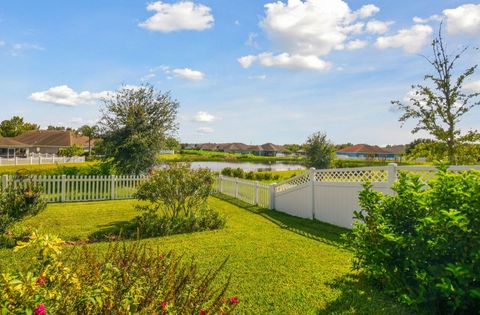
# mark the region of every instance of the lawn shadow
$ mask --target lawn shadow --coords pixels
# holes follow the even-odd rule
[[[349,233],[349,230],[316,220],[306,219],[293,216],[285,213],[256,206],[247,203],[233,197],[218,193],[213,196],[219,199],[230,203],[236,206],[263,217],[280,227],[287,230],[306,237],[332,245],[343,248],[344,242],[341,234]]]
[[[132,221],[127,221],[117,221],[111,222],[107,224],[98,225],[96,226],[100,229],[95,231],[88,236],[88,240],[91,242],[98,242],[115,239],[119,239],[125,236],[125,232],[131,230]]]
[[[326,307],[318,311],[316,315],[345,314],[369,314],[409,315],[415,313],[412,310],[396,301],[377,288],[366,278],[360,274],[350,273],[332,281],[326,284],[333,289],[340,291],[340,295],[334,300],[326,305]]]

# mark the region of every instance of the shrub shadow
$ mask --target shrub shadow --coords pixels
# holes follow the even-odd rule
[[[349,230],[316,220],[306,219],[293,216],[285,213],[256,206],[247,203],[233,197],[218,193],[213,195],[215,197],[221,200],[225,201],[250,212],[261,216],[282,228],[305,237],[326,243],[338,247],[343,247],[344,241],[342,235],[350,232]]]
[[[90,234],[88,237],[89,242],[99,242],[109,240],[125,238],[125,231],[130,231],[132,228],[132,221],[115,221],[107,224],[100,225],[96,226],[100,228],[100,229]],[[128,234],[126,238],[130,238],[132,236]]]
[[[327,283],[332,289],[340,291],[340,295],[333,301],[327,304],[326,307],[318,311],[316,315],[339,314],[380,314],[399,315],[422,314],[407,307],[397,302],[377,288],[366,278],[363,275],[351,273]]]

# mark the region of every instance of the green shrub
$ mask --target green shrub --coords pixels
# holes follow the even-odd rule
[[[140,200],[149,203],[136,206],[137,210],[141,211],[142,215],[138,216],[127,224],[121,226],[123,235],[128,238],[137,236],[142,237],[151,237],[218,229],[225,226],[225,218],[215,210],[209,208],[207,201],[212,192],[214,179],[212,173],[207,169],[191,170],[189,165],[185,163],[173,163],[167,168],[159,170],[151,176],[149,180],[140,186],[135,196]],[[118,235],[120,231],[114,230],[107,233],[101,232],[91,236],[92,241]]]
[[[58,155],[61,156],[70,157],[77,156],[81,156],[85,154],[85,152],[84,148],[79,145],[75,144],[74,145],[64,148],[59,149]]]
[[[360,194],[361,211],[355,213],[356,222],[350,240],[350,244],[355,256],[354,267],[363,271],[389,292],[404,302],[414,306],[427,306],[431,312],[440,313],[472,314],[480,310],[480,172],[475,170],[458,173],[448,172],[445,167],[440,167],[437,176],[430,183],[427,189],[418,177],[401,174],[398,181],[393,188],[396,194],[391,196],[374,191],[368,183]]]
[[[225,294],[229,281],[220,284],[217,278],[225,263],[216,269],[201,273],[194,260],[184,263],[181,258],[171,254],[163,254],[157,249],[150,248],[137,242],[125,243],[119,242],[111,243],[104,254],[100,254],[86,247],[72,251],[67,255],[62,254],[63,242],[59,239],[48,235],[42,236],[34,233],[28,243],[23,244],[16,249],[30,248],[38,251],[38,256],[26,271],[19,271],[0,274],[0,308],[3,314],[157,314],[209,314],[230,313],[236,306],[238,299],[234,297],[228,299]]]
[[[46,208],[46,202],[40,197],[40,188],[29,181],[25,181],[16,185],[10,184],[3,189],[0,189],[0,234],[5,233],[8,227],[14,223],[28,216],[32,216],[37,214]]]
[[[229,167],[222,169],[221,173],[222,175],[231,177],[233,173],[233,169]]]
[[[232,171],[232,176],[234,177],[243,179],[245,177],[245,173],[243,169],[239,168],[237,168]]]

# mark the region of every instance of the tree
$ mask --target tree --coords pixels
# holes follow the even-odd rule
[[[18,116],[13,116],[11,119],[2,121],[0,124],[0,136],[7,137],[14,137],[19,135],[27,131],[34,130],[38,130],[39,126],[37,124],[25,122],[23,118]]]
[[[88,150],[90,156],[91,154],[91,143],[92,139],[96,137],[98,132],[98,130],[97,126],[93,126],[85,125],[81,127],[76,131],[78,132],[83,136],[88,137]]]
[[[306,157],[307,165],[319,169],[327,168],[331,166],[334,160],[335,156],[335,148],[333,144],[327,139],[326,133],[316,132],[309,137],[304,145]]]
[[[168,150],[175,150],[175,151],[180,149],[180,142],[175,137],[171,136],[169,138],[168,136],[165,140],[164,148]]]
[[[478,65],[471,66],[455,77],[454,70],[456,63],[464,54],[468,50],[468,46],[456,54],[449,54],[443,41],[441,27],[438,36],[432,41],[433,58],[424,57],[435,70],[434,74],[428,74],[423,78],[431,85],[413,85],[414,95],[410,99],[410,103],[402,103],[398,101],[392,101],[403,113],[399,120],[402,124],[411,119],[417,120],[417,124],[411,133],[416,133],[423,130],[429,133],[439,142],[445,144],[449,161],[452,165],[456,163],[455,155],[458,148],[463,144],[470,143],[480,139],[480,135],[476,129],[464,133],[460,130],[459,125],[461,118],[474,107],[480,105],[480,101],[476,100],[480,93],[466,93],[463,89],[464,80],[473,75]]]
[[[84,154],[84,152],[85,152],[83,147],[77,144],[75,144],[73,145],[65,148],[61,148],[58,153],[59,156],[71,157],[76,156],[80,156]]]
[[[104,99],[103,115],[99,123],[100,133],[103,140],[102,147],[106,158],[112,158],[112,163],[122,174],[141,174],[150,170],[156,164],[158,152],[162,149],[167,137],[172,135],[177,129],[176,117],[179,103],[171,98],[169,93],[157,93],[151,85],[144,85],[137,88],[130,88],[124,87],[118,90],[112,98]]]

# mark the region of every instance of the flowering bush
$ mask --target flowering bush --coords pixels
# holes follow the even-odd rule
[[[394,187],[395,195],[389,196],[373,190],[371,185],[366,185],[360,196],[361,212],[356,212],[355,217],[360,221],[355,224],[350,242],[355,256],[355,268],[362,270],[384,288],[404,302],[414,306],[428,306],[430,312],[450,314],[476,314],[480,307],[480,171],[469,171],[458,173],[449,172],[445,166],[438,169],[437,177],[429,183],[430,188],[426,188],[418,177],[402,174]]]
[[[5,247],[15,246],[16,241],[24,236],[26,236],[18,230],[19,229],[14,227],[14,223],[19,221],[28,216],[34,216],[46,208],[46,202],[40,197],[40,190],[36,184],[26,181],[15,186],[11,184],[4,188],[3,191],[0,187],[0,247]]]
[[[217,278],[225,263],[215,270],[200,273],[194,261],[183,263],[182,259],[171,254],[164,255],[137,242],[125,243],[112,243],[102,256],[86,247],[74,249],[66,257],[62,255],[63,243],[60,239],[47,235],[39,235],[34,233],[28,242],[20,244],[15,250],[21,250],[25,248],[35,249],[39,254],[28,270],[0,274],[0,309],[3,314],[32,314],[36,315],[53,314],[221,314],[229,314],[236,306],[239,299],[235,297],[229,298],[225,294],[229,281],[219,285]]]

